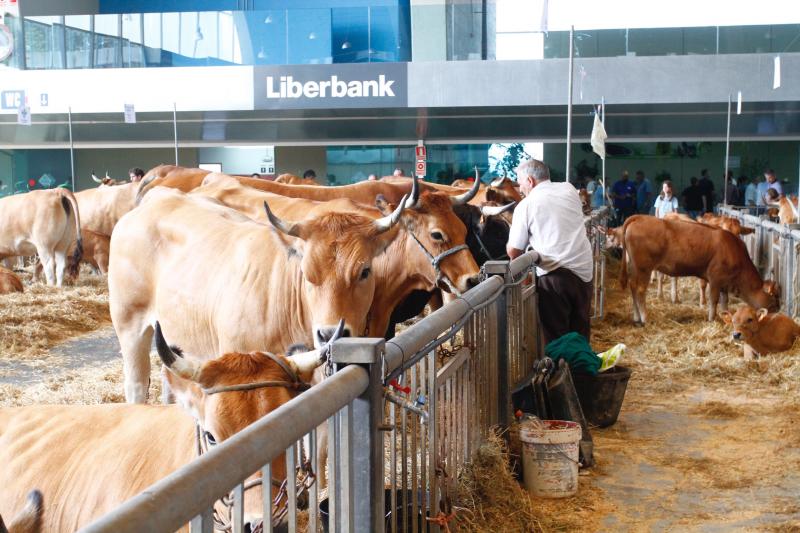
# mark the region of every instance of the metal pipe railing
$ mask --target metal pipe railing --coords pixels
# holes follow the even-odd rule
[[[206,510],[236,485],[285,452],[288,447],[363,393],[369,385],[368,372],[359,366],[349,366],[313,388],[296,397],[209,451],[200,458],[184,466],[80,531],[87,533],[140,533],[144,531],[175,531]],[[170,435],[154,436],[169,439]]]

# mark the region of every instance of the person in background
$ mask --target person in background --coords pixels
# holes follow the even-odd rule
[[[257,179],[261,179],[261,175],[258,173],[252,173],[251,176],[251,178]]]
[[[769,188],[769,184],[763,175],[761,179],[757,184],[757,194],[758,196],[756,204],[756,214],[759,215],[764,214],[766,210],[766,195]]]
[[[611,190],[610,197],[613,199],[614,207],[617,212],[617,224],[622,225],[626,219],[635,213],[635,204],[637,192],[635,185],[629,179],[628,171],[624,171],[621,179],[614,183]]]
[[[734,180],[732,171],[728,171],[728,175],[725,179],[727,185],[724,189],[725,199],[725,203],[728,205],[739,205],[739,197],[737,185],[737,182]]]
[[[759,200],[759,196],[755,179],[749,181],[746,186],[744,193],[744,199],[743,203],[749,210],[751,214],[755,213],[756,206],[758,205]],[[743,178],[746,180],[748,178]]]
[[[395,177],[400,177],[404,176],[402,169],[398,168],[394,169],[394,170],[392,175]]]
[[[637,191],[636,196],[636,209],[637,213],[648,214],[650,210],[652,198],[653,189],[651,184],[645,176],[643,171],[638,170],[635,175]]]
[[[374,174],[370,174],[367,179],[369,181],[377,181],[377,175],[373,173]]]
[[[683,203],[688,215],[692,218],[695,219],[701,214],[704,206],[703,202],[702,193],[699,187],[697,178],[693,176],[690,180],[690,186],[684,189],[682,193]]]
[[[309,169],[304,172],[303,177],[305,179],[317,180],[316,179],[316,174],[314,170],[313,169]]]
[[[768,189],[772,189],[776,190],[779,196],[783,194],[782,186],[780,182],[776,179],[775,173],[773,169],[767,169],[764,173]]]
[[[518,258],[530,245],[536,253],[538,304],[545,344],[573,331],[590,340],[590,309],[592,298],[593,261],[592,248],[585,230],[580,200],[577,190],[570,184],[565,182],[555,183],[550,181],[549,168],[541,161],[530,159],[520,164],[516,171],[517,176],[524,199],[515,207],[506,250],[510,259]]]
[[[703,205],[702,209],[703,213],[712,212],[714,203],[714,186],[709,176],[707,169],[702,169],[701,173],[701,177],[698,183],[698,186],[702,195],[702,199]]]
[[[655,213],[655,217],[662,218],[669,213],[678,212],[678,208],[679,206],[677,197],[674,196],[673,187],[670,180],[665,180],[662,184],[662,191],[656,198],[654,205]]]
[[[595,192],[598,186],[598,183],[593,176],[588,176],[585,182],[585,188],[589,196],[590,200],[590,205],[593,209],[600,206],[595,204]]]
[[[144,177],[145,173],[142,169],[137,167],[134,167],[129,170],[129,177],[131,182],[139,182]]]

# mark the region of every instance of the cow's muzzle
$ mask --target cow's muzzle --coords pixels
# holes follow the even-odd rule
[[[337,330],[337,325],[328,325],[315,328],[314,337],[315,346],[318,347],[325,345],[333,337]],[[341,337],[351,337],[351,331],[349,327],[345,327],[342,332]]]
[[[741,332],[736,331],[738,332],[733,332],[733,334],[732,335],[734,340],[741,340],[742,337]]]

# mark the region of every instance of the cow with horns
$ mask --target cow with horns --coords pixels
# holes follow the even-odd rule
[[[285,357],[268,353],[227,353],[216,358],[183,356],[181,350],[170,348],[157,321],[155,329],[157,351],[164,365],[164,375],[181,406],[113,404],[89,405],[39,405],[0,409],[0,454],[5,462],[0,472],[0,513],[9,516],[23,506],[27,489],[33,486],[39,488],[38,505],[42,531],[77,531],[196,458],[198,446],[222,442],[287,402],[305,388],[315,368],[324,362],[331,342],[341,336],[344,325],[341,321],[332,333],[329,343],[316,350]],[[257,483],[245,492],[245,519],[252,524],[260,518],[262,484]],[[280,482],[286,477],[285,458],[281,456],[272,461],[272,474]],[[41,513],[42,493],[47,504]],[[31,533],[37,530],[10,530]],[[275,496],[278,483],[272,483]],[[225,514],[223,505],[217,508]]]
[[[126,400],[130,402],[146,402],[150,367],[149,353],[154,317],[159,316],[175,340],[192,354],[222,353],[291,345],[298,339],[312,338],[315,345],[322,345],[330,336],[339,317],[346,321],[345,336],[363,334],[376,286],[372,268],[373,260],[387,248],[397,233],[390,230],[398,221],[406,203],[401,201],[394,212],[377,220],[348,213],[329,213],[310,220],[289,221],[278,218],[263,204],[271,225],[263,225],[214,200],[163,188],[150,192],[143,203],[120,220],[112,236],[108,278],[110,311],[124,360]]]

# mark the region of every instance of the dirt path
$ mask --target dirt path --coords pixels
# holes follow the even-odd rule
[[[597,466],[581,477],[581,494],[565,504],[579,520],[567,519],[567,530],[598,531],[800,531],[800,404],[798,372],[800,351],[773,355],[748,363],[741,358],[741,347],[731,342],[729,329],[721,323],[707,323],[697,302],[695,283],[682,281],[681,298],[684,304],[659,303],[650,291],[651,322],[645,329],[633,327],[630,320],[630,297],[619,289],[613,271],[609,278],[607,318],[593,329],[593,346],[599,351],[618,341],[629,345],[623,364],[635,369],[619,421],[613,427],[593,430]],[[546,508],[559,513],[558,504],[545,503]]]

